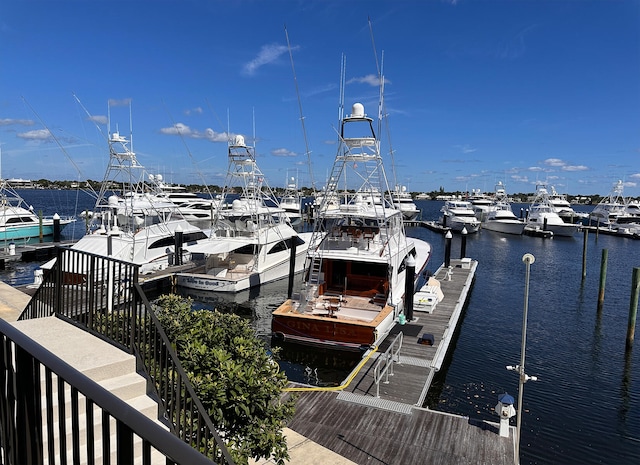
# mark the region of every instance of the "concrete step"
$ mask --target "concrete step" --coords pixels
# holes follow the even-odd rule
[[[96,382],[124,375],[136,371],[135,357],[129,354],[75,326],[55,317],[47,317],[13,322],[12,325],[51,352]]]

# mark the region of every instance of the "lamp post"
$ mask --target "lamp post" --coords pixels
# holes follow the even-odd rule
[[[530,266],[535,262],[535,258],[532,254],[528,253],[521,257],[526,266],[525,271],[525,284],[524,301],[522,329],[521,354],[520,364],[515,366],[507,366],[506,370],[517,371],[519,374],[518,403],[516,432],[517,436],[516,445],[516,456],[519,464],[522,415],[522,409],[524,384],[529,380],[536,381],[538,377],[526,375],[525,370],[526,337],[529,289]]]

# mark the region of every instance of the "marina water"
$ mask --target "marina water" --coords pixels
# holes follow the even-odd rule
[[[504,367],[519,364],[526,267],[521,258],[526,252],[536,256],[530,275],[526,356],[526,374],[539,378],[524,385],[521,454],[521,464],[640,464],[640,339],[629,353],[625,349],[633,267],[640,267],[640,242],[619,237],[589,234],[587,246],[587,277],[582,279],[583,236],[547,239],[524,236],[509,236],[482,230],[467,237],[467,255],[479,261],[474,286],[456,338],[442,371],[438,374],[427,402],[429,408],[495,422],[499,420],[493,411],[499,394],[507,392],[517,398],[518,374]],[[286,346],[282,347],[281,367],[292,380],[320,385],[338,385],[358,361],[359,354]],[[271,313],[286,297],[288,283],[284,280],[233,296],[193,295],[197,306],[207,308],[215,306],[239,313],[249,319],[259,336],[270,344]],[[19,193],[44,214],[74,215],[93,205],[89,196],[75,191],[25,190]],[[407,228],[408,235],[428,240],[435,250],[427,271],[434,272],[444,260],[445,239],[441,234],[421,227]],[[36,264],[16,262],[0,273],[0,279],[12,285],[31,284]],[[608,250],[608,259],[604,303],[601,313],[597,313],[602,249]],[[424,220],[436,220],[442,202],[417,200]],[[80,220],[63,231],[64,239],[79,238],[84,232],[84,223]],[[455,235],[452,241],[451,257],[460,257],[461,236]],[[527,205],[513,204],[515,213]],[[593,207],[585,206],[575,209],[588,212]]]

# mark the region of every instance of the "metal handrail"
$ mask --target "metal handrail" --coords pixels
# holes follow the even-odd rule
[[[37,318],[54,315],[71,323],[136,356],[149,380],[152,388],[174,434],[195,448],[204,451],[208,457],[221,463],[234,464],[233,459],[193,387],[158,319],[138,282],[139,265],[58,246],[56,263],[44,279],[19,319]]]
[[[51,460],[56,449],[61,461],[68,454],[70,463],[80,459],[81,438],[80,421],[77,414],[82,402],[86,402],[87,413],[84,425],[89,436],[85,447],[95,453],[101,435],[100,431],[95,431],[93,421],[94,407],[98,407],[102,416],[102,452],[110,448],[108,439],[111,433],[115,434],[116,455],[127,463],[133,463],[134,453],[133,442],[136,437],[142,439],[142,457],[150,457],[153,450],[166,456],[167,463],[212,465],[211,460],[149,418],[142,414],[46,349],[4,320],[0,319],[0,387],[0,400],[2,404],[0,446],[0,464],[43,463],[47,454]],[[76,413],[69,432],[65,421],[53,422],[54,410],[58,409],[59,414],[63,414],[67,401],[71,411]],[[53,383],[57,383],[57,400],[52,394]],[[67,436],[71,433],[70,448],[66,446]],[[110,418],[116,421],[115,429],[110,426]],[[42,387],[41,376],[46,385],[44,393]],[[48,444],[48,449],[44,452],[43,444]],[[43,424],[47,425],[45,438]]]
[[[376,397],[380,398],[379,390],[379,386],[383,376],[385,377],[384,383],[389,384],[389,376],[393,376],[393,362],[399,362],[399,354],[402,346],[403,338],[403,334],[401,331],[393,341],[387,350],[379,357],[374,369],[374,381],[376,385]]]

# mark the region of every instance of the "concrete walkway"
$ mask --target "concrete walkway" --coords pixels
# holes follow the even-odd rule
[[[312,441],[288,428],[284,428],[284,432],[287,442],[290,458],[289,463],[292,465],[323,465],[327,464],[338,465],[355,465],[355,463]],[[0,318],[10,322],[15,322],[31,299],[30,296],[15,288],[5,283],[0,281]],[[270,459],[263,459],[258,461],[250,460],[249,465],[262,465],[275,464],[276,462]]]

